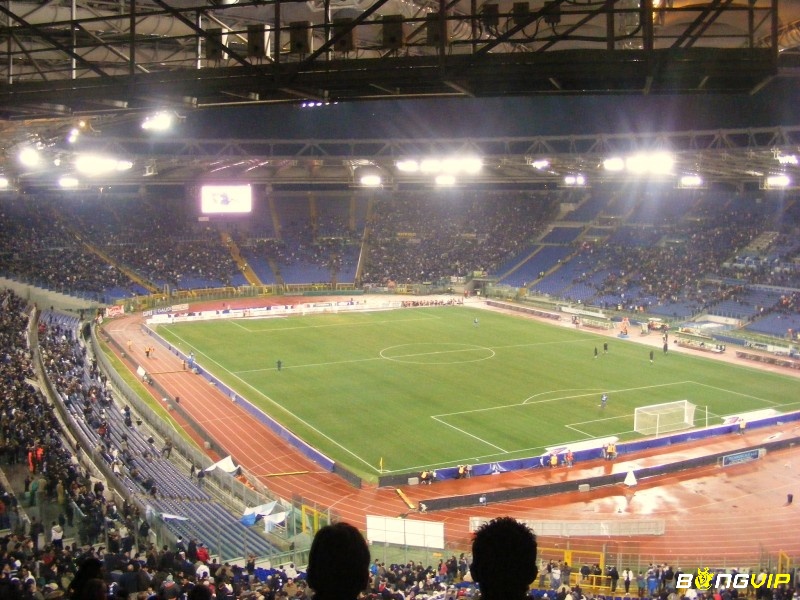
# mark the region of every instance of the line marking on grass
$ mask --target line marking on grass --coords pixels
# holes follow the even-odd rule
[[[541,346],[560,345],[564,345],[578,343],[586,343],[588,339],[582,338],[578,339],[566,340],[557,340],[545,342],[535,342],[497,346],[493,347],[494,350],[504,349],[523,348]]]
[[[253,333],[253,330],[250,329],[246,327],[240,323],[235,319],[233,319],[227,322],[249,333]]]
[[[596,392],[591,393],[562,396],[539,400],[532,402],[528,402],[532,396],[522,402],[518,403],[460,411],[435,415],[438,417],[444,417],[457,415],[491,411],[501,409],[516,407],[523,405],[531,405],[571,399],[582,398],[596,395]],[[637,387],[617,389],[615,390],[607,390],[609,394],[621,393],[679,385],[687,384],[693,382],[687,381],[676,382]]]
[[[567,428],[577,432],[589,438],[607,437],[607,435],[622,435],[629,432],[628,431],[604,435],[591,434],[580,429],[575,426],[580,425],[599,423],[606,421],[611,421],[621,419],[633,418],[634,414],[625,414],[623,415],[618,415],[570,423],[563,425]]]
[[[381,320],[374,320],[355,323],[344,323],[305,325],[255,329],[247,327],[238,322],[242,320],[248,321],[251,319],[233,319],[229,321],[246,331],[253,334],[280,332],[296,330],[316,329],[327,328],[368,326],[396,323],[437,320],[441,317],[429,316],[427,317],[417,317],[401,319]],[[298,315],[274,315],[260,320],[271,319],[280,319],[281,323],[287,320],[279,317],[297,316]]]
[[[198,354],[204,356],[207,360],[232,376],[265,400],[288,415],[292,419],[300,423],[345,452],[373,471],[378,471],[375,466],[315,427],[267,395],[257,388],[226,368],[206,354],[198,349],[194,349]],[[189,347],[192,347],[187,341],[180,336],[172,332],[173,336],[178,339]]]
[[[420,364],[433,365],[440,364],[446,366],[471,362],[477,362],[490,359],[494,356],[494,351],[490,348],[465,344],[458,345],[468,345],[468,348],[461,348],[450,350],[441,350],[426,352],[412,353],[390,357],[384,356],[383,352],[392,348],[401,347],[395,346],[381,350],[379,356],[366,358],[336,361],[332,361],[320,363],[308,363],[297,365],[282,365],[282,370],[327,366],[384,360],[392,362],[411,364]],[[398,360],[405,358],[411,358],[468,352],[474,352],[477,350],[485,350],[493,353],[492,355],[480,358],[455,362],[440,363],[419,361],[410,361]],[[237,374],[255,373],[260,372],[273,371],[277,370],[276,367],[266,367],[259,369],[232,371],[231,372]],[[430,344],[439,344],[432,341]],[[404,346],[414,344],[404,344]]]
[[[464,434],[498,449],[507,454],[512,452],[503,449],[465,430],[446,422],[443,418],[468,414],[492,411],[501,409],[516,408],[522,406],[533,406],[537,404],[586,397],[595,396],[597,392],[592,390],[592,393],[578,394],[556,397],[529,402],[530,398],[520,403],[460,411],[431,415],[431,418]],[[578,425],[632,417],[632,415],[618,415],[611,417],[606,417],[602,419],[596,419],[563,425],[567,428],[587,438],[597,437],[586,432],[575,426]],[[685,381],[613,390],[609,390],[610,394],[627,392],[686,384],[693,382]],[[560,391],[568,391],[586,389],[591,388],[573,388]],[[553,392],[544,392],[536,395],[542,395]],[[522,450],[513,450],[514,454]]]
[[[521,404],[525,405],[530,403],[532,404],[535,402],[530,402],[532,399],[554,393],[558,393],[576,391],[582,391],[593,392],[590,394],[584,394],[576,396],[568,396],[570,397],[560,396],[556,399],[561,399],[582,397],[591,395],[595,395],[599,392],[604,391],[604,388],[564,388],[566,389],[552,390],[535,394],[525,399]],[[535,403],[544,402],[548,402],[551,400],[536,400]]]
[[[375,361],[381,361],[385,359],[379,357],[370,357],[368,358],[334,361],[319,363],[309,363],[297,365],[290,365],[282,364],[282,370],[309,368],[314,367],[319,367],[366,362]],[[256,373],[272,371],[276,371],[277,367],[264,367],[266,368],[234,371],[228,371],[234,374],[241,374]]]
[[[465,363],[470,362],[478,362],[491,359],[495,356],[495,351],[487,347],[464,343],[450,342],[425,342],[423,343],[411,343],[388,347],[380,351],[380,357],[395,362],[399,362],[409,364],[441,364],[448,365]],[[412,358],[470,352],[474,353],[476,351],[485,351],[489,354],[472,359],[467,359],[456,362],[449,362],[445,363],[418,361],[402,360],[408,358]],[[423,346],[421,345],[456,346],[461,346],[463,347],[447,350],[438,350],[434,351],[392,356],[387,356],[385,353],[394,349],[412,346]]]
[[[773,406],[786,406],[782,404],[752,395],[721,388],[698,382],[693,381],[689,383],[692,383],[696,385],[742,397],[749,398],[769,404]]]
[[[478,362],[494,358],[496,349],[503,349],[567,343],[573,343],[573,341],[565,342],[545,342],[493,347],[475,345],[469,348],[464,348],[449,350],[414,353],[389,357],[382,355],[385,351],[399,346],[388,347],[380,350],[380,356],[358,359],[325,362],[321,363],[310,363],[295,365],[283,365],[282,370],[326,366],[382,360],[410,364],[437,364],[450,365],[471,362]],[[463,352],[473,352],[477,349],[483,349],[489,351],[492,355],[476,359],[454,363],[433,363],[421,361],[405,361],[399,359],[421,357]],[[236,374],[256,373],[260,372],[275,371],[276,367],[264,367],[266,368],[233,371],[229,372]],[[436,344],[439,342],[426,342],[426,344]],[[411,343],[406,345],[415,345]]]
[[[566,428],[574,431],[581,435],[585,436],[588,440],[589,439],[594,436],[569,424],[564,425]]]
[[[443,425],[450,427],[455,430],[478,441],[494,448],[498,450],[502,453],[508,453],[508,451],[471,433],[467,431],[439,419],[435,416],[432,416],[431,418]]]

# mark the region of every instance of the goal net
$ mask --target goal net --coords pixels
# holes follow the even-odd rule
[[[694,422],[696,406],[687,400],[670,402],[640,407],[635,408],[634,421],[634,430],[643,435],[659,435],[694,427]]]

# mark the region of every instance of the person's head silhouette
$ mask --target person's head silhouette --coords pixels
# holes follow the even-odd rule
[[[309,552],[307,571],[307,581],[319,600],[353,600],[367,588],[370,576],[369,572],[370,554],[368,546],[362,534],[352,525],[341,522],[323,527],[316,533]]]
[[[526,597],[530,583],[535,580],[537,573],[537,544],[535,535],[530,528],[510,517],[500,517],[482,525],[475,533],[472,548],[473,559],[470,569],[473,580],[479,584],[482,600],[519,600]]]

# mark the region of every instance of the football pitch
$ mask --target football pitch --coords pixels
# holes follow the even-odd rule
[[[633,427],[635,407],[687,399],[696,405],[695,426],[720,424],[722,416],[770,408],[782,412],[800,409],[797,378],[727,364],[700,356],[656,350],[652,365],[649,358],[651,346],[463,306],[448,306],[387,311],[197,322],[158,326],[158,333],[185,353],[194,352],[198,364],[320,451],[372,481],[381,472],[407,472],[470,463],[497,461],[539,455],[546,447],[611,435],[626,439],[637,437]],[[601,394],[608,393],[607,407],[600,407]],[[603,353],[603,342],[609,342],[608,354]]]

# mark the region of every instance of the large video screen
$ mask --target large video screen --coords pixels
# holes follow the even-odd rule
[[[250,213],[252,210],[252,192],[250,184],[246,185],[203,185],[201,188],[201,214],[221,214]]]

